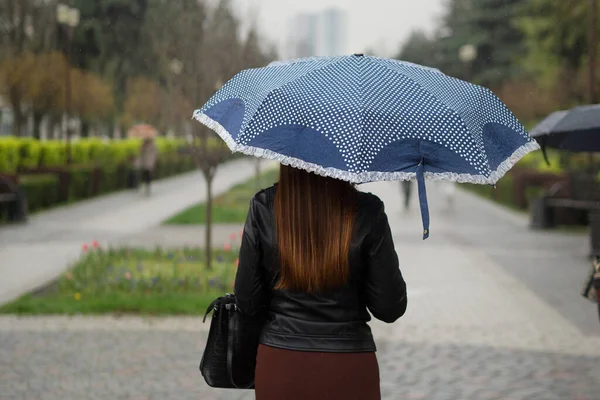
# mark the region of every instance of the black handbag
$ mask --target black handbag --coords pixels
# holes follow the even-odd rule
[[[584,286],[582,293],[583,296],[596,303],[597,303],[598,307],[599,319],[600,317],[600,256],[596,256],[594,260],[592,268]]]
[[[206,382],[210,387],[221,388],[254,389],[254,384],[256,360],[260,332],[262,325],[260,320],[247,318],[237,310],[235,295],[229,294],[218,298],[211,303],[204,316],[203,323],[208,315],[212,310],[213,314],[207,341],[200,365],[200,371]]]

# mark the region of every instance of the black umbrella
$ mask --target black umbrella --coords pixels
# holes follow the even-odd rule
[[[551,114],[537,125],[531,132],[531,136],[535,138],[543,149],[550,148],[575,152],[600,152],[600,104],[579,106],[567,111],[558,111]]]
[[[540,122],[529,132],[531,137],[533,137],[537,139],[550,134],[552,130],[564,117],[570,111],[566,110],[560,110],[552,113],[545,118]]]

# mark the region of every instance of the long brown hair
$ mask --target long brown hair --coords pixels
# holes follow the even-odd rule
[[[357,200],[357,190],[349,183],[336,179],[323,177],[294,168],[282,165],[275,198],[275,216],[277,239],[280,262],[280,278],[275,288],[312,293],[336,289],[347,281],[349,273],[348,261],[349,251],[355,220]]]

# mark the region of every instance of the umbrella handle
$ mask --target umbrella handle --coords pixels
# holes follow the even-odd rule
[[[423,225],[423,241],[429,237],[429,227],[430,221],[427,198],[425,181],[424,174],[424,162],[422,159],[417,167],[416,174],[416,178],[418,187],[418,191],[421,213]]]
[[[541,148],[543,156],[547,166],[550,166],[550,163],[547,154],[546,147],[545,143],[542,143]]]

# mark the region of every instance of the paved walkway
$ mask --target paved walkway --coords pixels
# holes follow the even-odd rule
[[[192,172],[173,178],[155,182],[152,189],[152,194],[149,198],[137,191],[125,191],[58,208],[32,216],[26,225],[0,227],[0,305],[53,279],[66,269],[68,265],[79,257],[82,245],[96,240],[104,245],[129,243],[133,245],[142,241],[144,233],[160,224],[163,220],[196,203],[204,200],[206,195],[204,179],[200,172]],[[220,167],[214,180],[214,195],[224,192],[234,184],[244,181],[254,174],[253,162],[242,158]]]
[[[409,310],[396,325],[372,324],[378,342],[383,399],[472,400],[598,400],[600,391],[600,328],[594,306],[581,298],[579,292],[589,265],[585,257],[588,249],[586,235],[567,235],[556,232],[535,233],[527,230],[526,216],[512,213],[466,193],[458,192],[454,212],[446,212],[439,188],[432,184],[428,186],[432,221],[430,239],[422,242],[420,217],[416,205],[408,214],[400,210],[399,184],[382,183],[365,186],[385,200],[403,271],[409,287]],[[223,399],[253,399],[253,392],[212,390],[205,385],[197,369],[206,337],[206,326],[197,318],[176,318],[48,317],[32,318],[0,317],[0,399]]]

